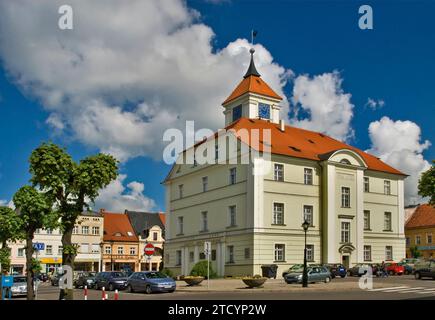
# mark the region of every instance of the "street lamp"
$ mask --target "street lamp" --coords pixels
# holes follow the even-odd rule
[[[302,283],[302,287],[308,287],[308,283],[307,264],[307,231],[310,225],[310,223],[306,220],[305,220],[302,225],[305,235],[304,248],[304,263],[303,270]]]

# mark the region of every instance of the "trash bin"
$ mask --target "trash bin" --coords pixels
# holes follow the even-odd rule
[[[278,266],[275,264],[272,264],[268,265],[263,265],[261,266],[262,270],[262,276],[265,277],[272,278],[276,279]]]

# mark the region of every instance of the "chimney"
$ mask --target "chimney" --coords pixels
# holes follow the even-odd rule
[[[280,131],[285,132],[285,124],[284,120],[281,119],[279,122],[280,127]]]
[[[104,214],[105,210],[106,209],[102,208],[100,210],[100,214]]]

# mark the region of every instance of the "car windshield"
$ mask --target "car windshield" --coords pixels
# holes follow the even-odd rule
[[[299,265],[296,265],[292,266],[289,270],[292,272],[302,272],[303,270],[303,266]]]
[[[26,277],[14,277],[13,282],[16,283],[25,283],[26,281]]]
[[[126,274],[122,272],[113,272],[112,275],[113,278],[117,278],[126,277]]]
[[[167,277],[163,274],[159,272],[149,272],[151,273],[146,273],[145,276],[150,279],[165,278]]]

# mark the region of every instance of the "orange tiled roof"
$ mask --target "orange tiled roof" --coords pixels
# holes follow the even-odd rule
[[[165,225],[165,217],[166,217],[164,213],[158,213],[159,215],[160,220],[162,221],[163,225]]]
[[[435,207],[432,206],[428,204],[423,204],[419,206],[418,207],[413,214],[406,224],[404,228],[416,228],[431,227],[435,227]]]
[[[321,161],[324,155],[340,149],[349,149],[360,155],[367,164],[368,169],[376,171],[384,172],[401,175],[407,175],[390,166],[374,156],[354,147],[332,138],[324,134],[294,127],[286,125],[284,132],[281,131],[279,124],[272,123],[269,121],[257,119],[240,118],[225,128],[227,130],[234,129],[236,132],[241,129],[259,129],[260,143],[263,136],[263,129],[271,129],[271,153],[312,160]],[[242,141],[253,147],[248,141],[244,141],[244,135],[237,137]],[[263,151],[264,146],[261,142],[257,151]],[[205,141],[203,140],[195,145],[195,147]],[[217,133],[215,133],[215,138],[217,137]]]
[[[138,238],[126,214],[104,212],[104,232],[103,241],[138,241]],[[115,235],[119,233],[121,235]]]
[[[259,77],[258,76],[250,75],[242,80],[236,88],[231,94],[223,103],[223,105],[249,92],[258,94],[282,100],[282,98],[274,91],[270,88],[268,84]]]

